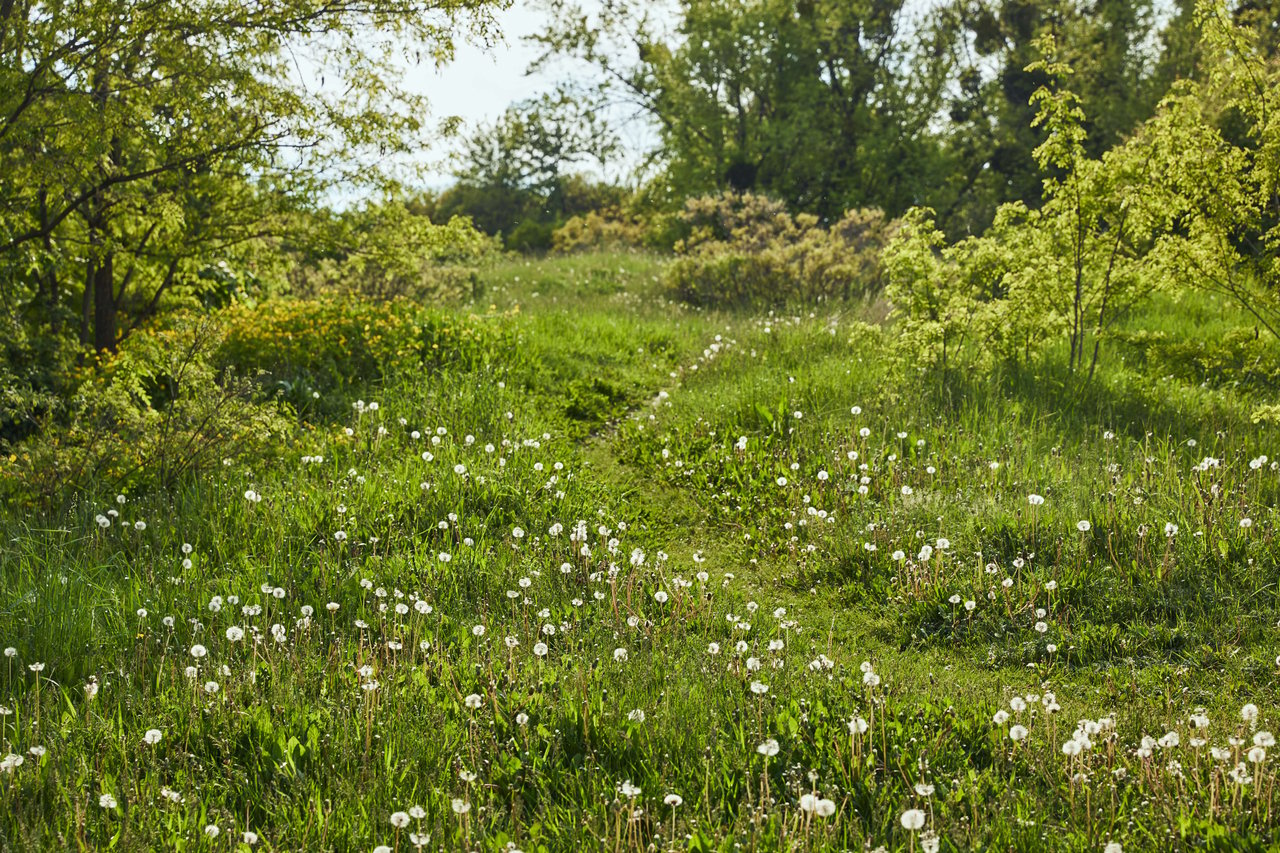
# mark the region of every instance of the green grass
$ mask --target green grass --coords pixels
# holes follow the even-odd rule
[[[1249,418],[1275,395],[1257,377],[1277,348],[1263,339],[1248,360],[1197,361],[1171,344],[1248,329],[1246,318],[1207,298],[1187,307],[1158,301],[1127,326],[1089,387],[1046,363],[992,377],[926,377],[889,363],[888,329],[864,324],[855,305],[765,316],[693,310],[662,298],[659,260],[636,254],[505,262],[489,272],[483,301],[456,310],[500,330],[492,356],[425,372],[391,364],[364,388],[354,376],[268,457],[238,458],[171,491],[89,492],[57,514],[4,513],[0,557],[0,645],[15,649],[0,665],[0,753],[24,757],[0,775],[0,849],[506,850],[965,849],[1266,849],[1278,840],[1273,756],[1250,763],[1254,735],[1277,727],[1277,468],[1277,430]],[[1079,725],[1092,743],[1076,756],[1062,751]],[[832,815],[807,812],[805,794],[831,801]],[[904,811],[925,812],[920,831],[903,828]]]

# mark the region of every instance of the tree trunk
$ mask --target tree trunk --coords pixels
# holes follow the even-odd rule
[[[86,283],[86,297],[82,322],[82,342],[87,336],[84,325],[88,320],[88,290],[93,289],[93,317],[92,340],[95,351],[115,352],[117,344],[117,302],[114,287],[114,251],[107,245],[110,240],[106,212],[109,208],[104,189],[100,187],[93,194],[86,217],[90,247],[90,258]],[[93,77],[94,100],[101,114],[105,115],[109,93],[107,75],[104,65],[100,64],[95,70]],[[105,175],[114,165],[120,163],[121,143],[119,137],[112,137],[112,156],[98,168]]]
[[[113,263],[113,253],[108,251],[98,261],[93,271],[92,281],[94,297],[93,343],[96,350],[115,352],[117,340],[117,318],[114,288]]]
[[[46,188],[42,187],[38,194],[41,228],[44,232],[43,245],[46,252],[45,263],[48,267],[46,275],[41,284],[41,288],[45,296],[44,308],[46,313],[45,318],[49,325],[51,333],[56,337],[60,334],[62,326],[61,288],[56,265],[52,259],[55,255],[49,219]],[[4,11],[0,9],[0,15]]]
[[[90,332],[91,328],[93,285],[95,273],[95,261],[91,256],[86,265],[85,278],[81,302],[81,311],[79,329],[79,341],[82,346],[88,346],[91,342]]]

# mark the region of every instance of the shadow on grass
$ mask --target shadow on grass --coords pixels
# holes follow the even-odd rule
[[[1216,433],[1256,435],[1261,430],[1275,431],[1252,423],[1245,402],[1227,393],[1182,383],[1155,379],[1122,370],[1102,370],[1091,380],[1083,373],[1072,373],[1059,361],[1046,361],[1028,365],[1004,365],[988,376],[954,370],[930,375],[922,383],[926,404],[939,411],[958,414],[968,410],[1002,417],[1015,405],[1041,417],[1060,434],[1080,436],[1107,429],[1140,441],[1149,433],[1178,439],[1195,437],[1210,438]]]

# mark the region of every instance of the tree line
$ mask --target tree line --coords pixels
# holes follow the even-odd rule
[[[585,212],[616,206],[647,212],[677,211],[685,200],[726,191],[759,193],[832,224],[847,210],[875,207],[894,217],[916,207],[934,210],[932,223],[949,241],[984,233],[1011,202],[1035,211],[1045,202],[1045,178],[1062,178],[1060,163],[1036,155],[1049,136],[1031,96],[1051,82],[1041,47],[1051,38],[1057,64],[1069,69],[1082,114],[1080,157],[1095,160],[1133,135],[1177,83],[1203,77],[1199,21],[1189,0],[944,0],[925,7],[899,0],[676,0],[665,9],[640,0],[542,0],[547,19],[539,64],[566,67],[564,84],[465,137],[454,186],[441,193],[407,192],[381,164],[421,150],[429,131],[426,101],[400,87],[403,58],[430,63],[449,58],[456,38],[491,35],[500,0],[141,0],[0,0],[0,335],[6,384],[47,386],[93,351],[110,351],[167,306],[223,304],[250,285],[262,293],[291,287],[290,263],[340,260],[328,270],[403,268],[396,281],[414,276],[413,256],[444,257],[476,244],[461,228],[467,221],[516,249],[548,249],[556,225]],[[622,148],[614,116],[638,117],[654,130],[636,178],[622,185],[590,177],[589,164],[617,164]],[[1264,62],[1274,64],[1280,35],[1276,2],[1249,0],[1229,6],[1234,25],[1253,31]],[[393,204],[330,210],[333,192],[356,185],[396,192]],[[1228,109],[1221,124],[1226,140],[1250,146],[1247,122]]]

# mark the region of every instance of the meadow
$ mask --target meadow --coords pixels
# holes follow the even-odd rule
[[[105,475],[51,510],[14,501],[0,513],[0,850],[706,850],[1265,850],[1280,842],[1274,734],[1280,724],[1279,427],[1254,413],[1275,394],[1277,348],[1249,342],[1247,316],[1207,294],[1159,295],[1119,326],[1093,382],[1066,375],[1051,355],[984,376],[920,371],[891,359],[883,306],[852,300],[777,310],[703,310],[669,299],[659,282],[665,261],[642,253],[600,253],[493,264],[478,299],[413,321],[414,350],[322,326],[268,303],[231,314],[229,339],[244,374],[266,368],[289,417],[252,446],[153,487]],[[178,446],[175,465],[207,450]]]

